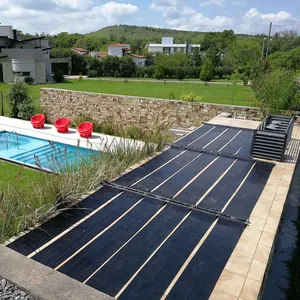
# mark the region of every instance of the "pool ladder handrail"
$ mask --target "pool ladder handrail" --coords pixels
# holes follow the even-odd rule
[[[19,140],[18,133],[15,131],[11,131],[6,137],[6,147],[8,151],[8,139],[13,133],[16,137],[18,150],[19,150]]]

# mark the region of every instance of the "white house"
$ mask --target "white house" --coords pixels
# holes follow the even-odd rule
[[[137,67],[144,67],[145,65],[146,60],[145,56],[134,54],[130,53],[132,54],[130,54],[133,60],[133,61]]]
[[[44,83],[52,81],[50,57],[50,53],[51,47],[49,47],[49,42],[42,37],[38,37],[25,40],[18,40],[17,35],[17,31],[13,30],[12,26],[0,26],[0,69],[2,66],[3,77],[3,81],[7,83],[15,82],[18,79],[23,81],[25,77],[30,76],[35,79],[35,83]]]
[[[148,50],[148,52],[159,53],[170,54],[178,52],[189,53],[187,54],[192,54],[196,48],[200,49],[201,44],[191,44],[187,42],[186,42],[182,44],[174,44],[174,38],[172,37],[162,37],[162,41],[161,44],[157,44],[151,43],[147,44],[146,47]]]
[[[125,44],[113,43],[115,44],[110,44],[108,47],[108,52],[100,52],[92,51],[88,53],[89,56],[96,57],[101,61],[104,57],[109,56],[118,56],[116,57],[130,56],[135,64],[137,65],[135,66],[141,67],[145,66],[145,62],[146,60],[145,56],[134,54],[130,52],[130,46],[129,44]]]
[[[120,57],[125,56],[129,51],[130,53],[130,46],[129,44],[125,44],[113,43],[115,44],[110,44],[108,47],[108,55],[112,56],[116,56]]]

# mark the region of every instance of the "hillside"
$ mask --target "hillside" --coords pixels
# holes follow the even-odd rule
[[[170,29],[164,29],[151,27],[141,26],[117,25],[105,27],[97,31],[88,34],[86,35],[94,36],[99,38],[103,38],[112,37],[112,39],[119,40],[126,37],[130,36],[130,39],[144,39],[155,42],[156,41],[160,41],[162,36],[170,36],[174,37],[176,42],[183,42],[187,40],[194,42],[200,42],[204,36],[205,32],[182,31]]]

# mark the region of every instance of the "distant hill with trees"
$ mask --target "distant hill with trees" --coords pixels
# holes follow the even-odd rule
[[[152,42],[160,42],[163,36],[170,36],[174,37],[177,43],[188,41],[196,43],[196,42],[200,42],[205,34],[205,32],[189,31],[183,31],[170,29],[166,29],[144,26],[122,25],[111,26],[105,27],[97,31],[90,33],[86,35],[102,38],[108,38],[120,40],[120,42],[123,42],[127,39],[125,38],[130,36],[130,39],[145,39]]]

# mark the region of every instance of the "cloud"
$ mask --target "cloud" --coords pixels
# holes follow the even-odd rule
[[[212,5],[223,6],[224,4],[224,0],[205,0],[207,1],[202,1],[200,2],[200,6],[207,6]]]
[[[180,12],[184,15],[188,15],[197,13],[196,12],[196,10],[190,7],[186,6],[184,6],[182,11]]]
[[[232,0],[230,3],[230,4],[238,6],[243,6],[247,4],[247,1],[245,0]]]
[[[173,29],[183,30],[204,31],[217,31],[231,28],[233,24],[233,20],[231,18],[217,15],[216,17],[210,18],[206,17],[195,9],[187,5],[188,1],[186,0],[154,0],[150,6],[152,10],[156,11],[161,12],[167,26]],[[224,0],[209,0],[202,2],[202,5],[209,2],[209,4],[222,5]]]
[[[37,32],[58,33],[63,31],[84,33],[96,30],[104,26],[117,24],[138,13],[139,9],[137,6],[129,3],[122,3],[111,1],[104,3],[98,0],[13,0],[0,0],[1,20],[2,24],[9,24],[16,28],[26,32]]]
[[[252,33],[265,33],[268,31],[269,23],[272,22],[273,24],[273,32],[284,30],[297,30],[300,25],[300,20],[292,15],[291,13],[285,11],[281,11],[277,13],[266,13],[266,14],[259,12],[256,8],[252,8],[243,16],[239,31],[243,32]]]
[[[196,14],[192,14],[189,18],[182,17],[178,19],[168,20],[166,20],[166,23],[174,29],[182,30],[203,31],[221,31],[232,27],[233,23],[233,21],[231,18],[223,16],[217,16],[213,18],[209,18],[200,13],[194,13]]]

